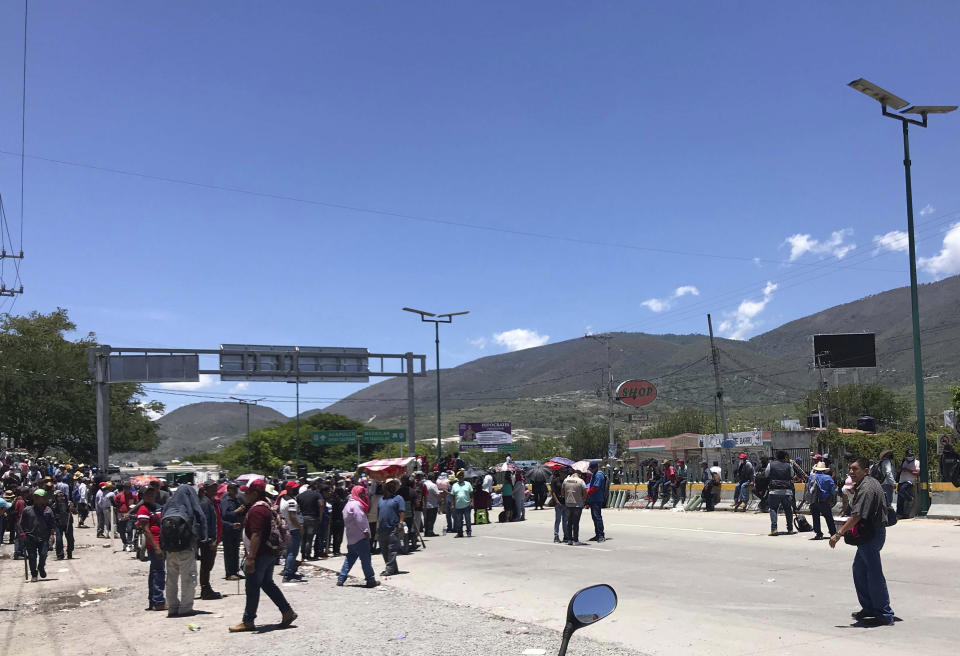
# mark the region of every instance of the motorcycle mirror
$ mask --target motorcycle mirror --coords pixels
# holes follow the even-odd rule
[[[563,639],[558,656],[565,656],[568,643],[574,631],[599,621],[609,615],[617,608],[617,595],[613,588],[606,584],[598,584],[578,591],[571,599],[568,606],[566,626],[563,632]]]

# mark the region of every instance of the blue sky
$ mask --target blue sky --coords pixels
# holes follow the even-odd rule
[[[471,312],[441,331],[441,364],[446,367],[510,349],[573,338],[587,331],[705,332],[708,311],[724,336],[747,338],[805,314],[907,283],[902,159],[899,125],[845,84],[861,75],[921,105],[960,102],[955,42],[960,6],[953,2],[908,3],[616,2],[285,2],[34,2],[30,3],[23,224],[23,294],[13,311],[67,309],[80,328],[115,346],[217,347],[221,342],[365,347],[384,352],[433,353],[433,333],[400,307]],[[959,113],[911,132],[922,281],[960,272]],[[0,3],[0,189],[17,249],[20,220],[20,102],[23,1]],[[229,393],[293,395],[290,387],[204,381],[186,391],[214,396]],[[358,389],[352,385],[312,384],[301,389],[304,410]],[[201,399],[161,394],[170,407]],[[290,415],[293,405],[280,398],[271,404]],[[120,174],[118,170],[195,184]],[[7,262],[3,281],[15,282]]]

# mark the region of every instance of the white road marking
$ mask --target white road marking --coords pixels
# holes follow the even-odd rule
[[[636,528],[645,528],[663,530],[685,531],[690,532],[747,536],[761,537],[766,534],[713,530],[698,528],[673,527],[635,524],[622,524],[618,523],[604,522],[605,525],[612,526]]]
[[[568,546],[562,543],[559,544],[551,542],[547,542],[514,538],[510,538],[490,536],[482,535],[481,538],[517,542],[533,544],[543,546]],[[596,547],[591,545],[585,545],[589,546],[589,550],[594,551],[609,552],[613,550]]]

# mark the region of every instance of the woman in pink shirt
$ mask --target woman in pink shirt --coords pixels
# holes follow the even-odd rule
[[[367,515],[370,505],[367,489],[363,486],[357,485],[352,488],[349,499],[343,509],[344,530],[347,543],[347,555],[338,576],[337,585],[343,586],[348,574],[355,563],[359,558],[366,582],[365,588],[374,588],[381,583],[376,579],[371,561],[371,540],[370,525]]]

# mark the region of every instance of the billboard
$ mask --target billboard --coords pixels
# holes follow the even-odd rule
[[[368,352],[366,348],[340,347],[319,347],[223,344],[220,351],[220,375],[222,381],[246,381],[250,380],[284,382],[369,382]]]
[[[853,334],[836,334],[814,335],[814,351],[815,361],[819,368],[871,368],[876,366],[875,333],[855,333]]]
[[[190,355],[110,355],[108,361],[108,379],[110,383],[133,382],[195,382],[199,380],[199,357],[195,354]]]
[[[762,446],[763,442],[763,434],[760,430],[734,433],[728,433],[728,438],[725,443],[723,434],[700,435],[698,439],[698,448],[734,448],[752,446]]]
[[[494,448],[500,445],[512,444],[512,431],[511,422],[482,422],[478,423],[459,423],[460,450]]]

